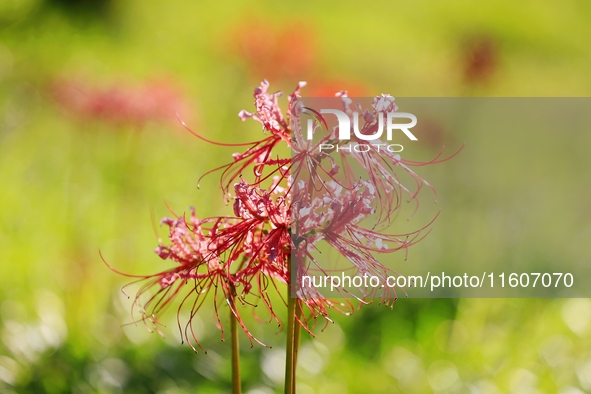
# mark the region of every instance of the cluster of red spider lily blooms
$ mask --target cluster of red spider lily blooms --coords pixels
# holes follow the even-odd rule
[[[162,259],[175,261],[175,267],[150,276],[133,276],[145,282],[134,299],[144,323],[157,329],[157,318],[176,297],[181,298],[178,316],[185,307],[191,310],[188,321],[179,326],[182,337],[194,348],[200,346],[192,327],[192,320],[209,294],[213,298],[218,326],[223,332],[219,309],[225,303],[251,341],[260,342],[250,332],[241,317],[240,309],[254,305],[263,305],[277,323],[282,324],[274,309],[270,292],[284,293],[283,288],[292,286],[291,294],[297,294],[296,321],[309,332],[319,317],[329,321],[329,310],[334,309],[342,313],[351,313],[354,308],[351,303],[334,302],[324,297],[320,290],[294,280],[312,269],[325,273],[315,265],[311,253],[315,242],[323,240],[345,257],[359,274],[368,273],[382,278],[392,273],[374,257],[374,253],[389,253],[406,248],[423,237],[426,226],[410,234],[394,235],[378,231],[379,225],[390,223],[405,193],[413,200],[424,185],[431,187],[410,168],[431,163],[405,161],[396,154],[388,152],[380,155],[370,152],[346,155],[339,167],[326,153],[318,151],[316,142],[304,140],[300,126],[300,115],[304,109],[299,92],[306,85],[302,81],[288,98],[288,111],[283,115],[278,102],[281,93],[268,93],[269,83],[264,81],[254,91],[255,112],[240,111],[239,116],[243,121],[251,117],[262,125],[265,137],[259,141],[243,144],[217,144],[225,146],[245,146],[245,151],[233,154],[233,162],[213,170],[221,172],[220,186],[226,199],[234,198],[233,215],[200,219],[193,208],[188,215],[162,219],[169,230],[169,244],[157,246],[155,251]],[[361,133],[374,133],[378,115],[397,108],[391,96],[383,95],[374,99],[372,110],[364,113],[365,124]],[[286,144],[293,150],[291,159],[274,156],[276,146]],[[396,171],[407,173],[416,184],[413,191],[402,184]],[[347,171],[353,160],[365,170],[365,180]],[[386,293],[381,295],[383,302],[390,306],[397,295]],[[362,219],[371,216],[376,218],[371,229],[362,225]],[[337,143],[334,130],[320,141]],[[346,105],[348,101],[346,91],[337,94]],[[367,294],[359,298],[363,303],[374,295]]]

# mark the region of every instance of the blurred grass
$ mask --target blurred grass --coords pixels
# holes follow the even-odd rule
[[[261,131],[253,122],[241,123],[236,115],[241,108],[251,109],[252,90],[265,75],[228,44],[235,27],[263,22],[270,35],[286,23],[296,20],[313,29],[314,57],[313,66],[302,70],[299,80],[336,81],[364,86],[370,93],[388,93],[399,96],[587,96],[591,90],[589,35],[591,7],[587,1],[567,1],[553,6],[497,0],[468,9],[462,1],[403,3],[380,1],[361,7],[358,2],[286,3],[263,1],[189,3],[177,1],[104,1],[98,10],[89,2],[11,0],[0,3],[0,148],[0,392],[113,392],[229,392],[229,353],[213,323],[213,311],[204,309],[200,316],[198,334],[209,354],[194,355],[187,346],[180,346],[173,311],[164,316],[166,339],[145,335],[144,327],[120,326],[130,321],[131,302],[118,291],[128,281],[110,271],[99,259],[99,248],[109,263],[123,272],[149,274],[168,267],[152,252],[157,243],[150,215],[158,219],[169,214],[164,201],[179,214],[193,204],[202,216],[227,213],[216,187],[217,175],[206,178],[198,191],[197,180],[206,170],[225,163],[233,151],[212,147],[191,136],[176,121],[119,126],[100,119],[81,118],[59,107],[50,89],[61,78],[78,78],[99,86],[138,85],[149,79],[164,77],[181,86],[189,112],[179,114],[207,138],[225,141],[249,141]],[[371,304],[351,317],[334,315],[336,323],[303,344],[300,392],[493,392],[587,392],[591,390],[591,303],[585,299],[563,300],[399,300],[392,311]],[[273,325],[251,325],[255,334],[273,348],[249,347],[243,339],[245,389],[252,393],[280,392],[282,336]],[[488,80],[467,82],[464,77],[465,41],[475,36],[487,36],[497,47],[494,70]],[[271,87],[289,92],[298,81],[279,78]],[[507,164],[500,163],[490,175],[509,171]],[[476,183],[475,193],[487,192],[489,185]],[[272,51],[292,51],[289,42]]]

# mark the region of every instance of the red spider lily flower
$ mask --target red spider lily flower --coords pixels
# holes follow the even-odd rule
[[[368,151],[340,150],[325,151],[318,149],[320,145],[339,148],[350,143],[364,144],[365,141],[355,135],[349,140],[338,140],[338,127],[328,131],[316,142],[304,140],[302,132],[294,134],[292,172],[295,182],[292,192],[293,208],[293,227],[295,227],[298,262],[304,264],[306,272],[328,276],[329,272],[316,259],[313,252],[318,242],[325,242],[351,263],[352,273],[361,276],[368,274],[378,279],[383,284],[387,277],[396,273],[379,262],[375,254],[392,253],[409,247],[424,238],[435,218],[418,230],[402,234],[392,234],[388,229],[399,212],[406,193],[408,202],[414,201],[416,210],[419,204],[417,197],[424,185],[430,187],[436,198],[435,189],[410,168],[448,160],[450,157],[440,160],[439,155],[430,162],[418,162],[401,159],[400,155],[385,149],[372,149]],[[359,103],[354,103],[343,91],[336,95],[341,97],[344,109],[349,116],[353,116],[353,104],[356,111],[361,112],[365,123],[359,127],[361,135],[375,135],[379,123],[384,124],[386,120],[378,117],[398,110],[393,97],[386,95],[375,97],[370,108],[363,111]],[[386,288],[381,297],[383,302],[390,305],[397,297],[396,289]],[[361,295],[362,300],[375,297],[376,287]],[[316,131],[321,126],[328,127],[321,119],[316,119]],[[342,287],[339,291],[344,297],[352,295]],[[404,184],[409,180],[415,184],[414,189]],[[375,139],[374,144],[387,145]]]
[[[341,141],[337,139],[338,127],[318,142],[314,143],[297,138],[293,147],[294,157],[292,161],[294,178],[299,179],[311,179],[311,183],[324,185],[327,181],[336,181],[346,188],[351,189],[357,184],[360,175],[351,169],[356,166],[361,168],[365,174],[364,178],[373,185],[379,205],[376,209],[380,218],[376,225],[390,223],[394,218],[404,199],[401,195],[406,194],[410,200],[415,202],[418,210],[418,202],[417,197],[423,186],[427,186],[435,193],[435,189],[425,180],[414,172],[410,167],[439,163],[450,159],[454,155],[440,160],[441,153],[431,161],[425,162],[420,162],[403,159],[399,154],[386,149],[363,152],[323,152],[318,149],[319,144],[326,144],[337,146],[352,143],[364,144],[366,142],[353,134],[350,141]],[[374,134],[378,127],[378,115],[396,111],[397,107],[393,97],[385,94],[374,98],[371,109],[366,109],[362,115],[365,122],[360,128],[360,133],[366,135]],[[347,96],[346,92],[341,92],[336,95],[342,98],[345,112],[351,116],[353,112],[352,101]],[[414,190],[404,185],[402,181],[400,172],[406,174],[415,184]],[[379,140],[375,140],[376,145],[383,142]],[[330,193],[329,189],[323,188],[326,192]]]
[[[424,233],[435,219],[422,228],[413,232],[402,234],[392,234],[388,232],[375,230],[375,225],[369,225],[365,219],[371,219],[376,212],[376,189],[371,182],[359,181],[350,190],[333,181],[326,182],[327,190],[310,199],[309,187],[302,180],[293,190],[294,200],[298,201],[293,210],[293,220],[297,225],[297,230],[300,235],[298,246],[306,245],[298,249],[299,261],[303,262],[307,259],[313,262],[306,274],[330,275],[315,259],[312,253],[317,243],[325,241],[352,264],[355,274],[360,276],[369,275],[377,278],[380,283],[385,283],[388,276],[398,274],[375,259],[375,254],[392,253],[407,248],[424,238]],[[396,289],[384,288],[385,292],[381,296],[383,303],[389,304],[398,298]],[[363,299],[374,298],[377,288],[373,288],[363,296]],[[354,296],[344,289],[337,289],[345,297]]]
[[[282,141],[291,146],[292,127],[299,127],[299,119],[294,116],[296,103],[300,95],[300,91],[307,83],[300,82],[292,94],[288,95],[289,109],[284,117],[277,101],[282,93],[278,92],[270,94],[268,90],[270,84],[265,80],[254,90],[255,106],[256,110],[253,114],[245,110],[240,111],[238,115],[242,121],[252,118],[262,124],[264,132],[270,134],[261,140],[249,143],[233,144],[217,143],[207,139],[185,126],[189,131],[201,139],[222,146],[250,146],[245,152],[232,154],[235,161],[207,172],[204,176],[221,170],[220,185],[224,196],[228,197],[230,187],[248,168],[252,169],[254,180],[250,184],[257,185],[277,173],[284,177],[281,170],[290,163],[290,158],[272,158],[272,151]],[[274,167],[274,170],[266,174],[261,170],[270,166]]]

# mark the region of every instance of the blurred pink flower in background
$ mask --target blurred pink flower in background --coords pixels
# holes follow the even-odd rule
[[[316,58],[316,46],[314,40],[314,32],[310,25],[303,21],[294,20],[287,22],[280,27],[274,27],[264,20],[253,16],[245,18],[245,22],[237,26],[229,32],[230,45],[223,46],[231,48],[231,53],[238,56],[246,61],[250,72],[255,79],[259,80],[264,76],[271,79],[287,79],[300,78],[304,75],[308,75],[313,69]]]
[[[461,57],[463,76],[464,82],[469,85],[474,85],[489,82],[496,72],[499,66],[499,53],[497,43],[491,37],[484,35],[478,35],[470,38],[464,42],[461,52]]]
[[[170,121],[176,121],[176,112],[181,113],[186,119],[188,106],[185,99],[178,89],[165,79],[146,82],[135,86],[123,83],[118,84],[114,83],[102,86],[77,78],[61,78],[51,84],[50,91],[55,101],[69,113],[84,120],[96,120],[118,125],[136,125],[140,126],[151,121],[163,122]]]

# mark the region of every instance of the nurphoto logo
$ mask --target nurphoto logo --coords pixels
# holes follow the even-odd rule
[[[402,144],[392,143],[395,130],[400,130],[410,141],[418,141],[417,137],[409,130],[417,125],[417,118],[414,114],[403,112],[396,112],[396,105],[383,106],[390,111],[365,111],[361,115],[365,124],[360,128],[359,111],[347,111],[323,108],[318,111],[308,107],[304,107],[305,111],[310,111],[316,119],[307,119],[307,140],[313,140],[315,125],[321,124],[328,129],[328,124],[324,115],[330,114],[335,115],[338,122],[338,142],[334,139],[322,141],[318,146],[319,151],[353,152],[361,153],[373,150],[380,152],[386,150],[394,153],[401,152],[403,148]],[[343,144],[343,141],[350,141],[352,137],[352,130],[356,141],[374,141],[371,143],[351,143]],[[384,133],[384,129],[387,143],[380,140]],[[404,123],[396,123],[400,119],[410,120]]]

